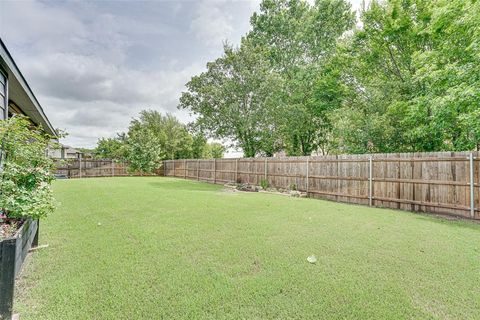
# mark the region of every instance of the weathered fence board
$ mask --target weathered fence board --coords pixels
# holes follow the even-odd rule
[[[229,182],[248,183],[260,186],[262,180],[268,181],[269,185],[278,188],[293,188],[307,192],[310,197],[322,198],[336,201],[384,207],[404,210],[447,214],[480,219],[480,175],[479,152],[434,152],[430,153],[402,153],[328,156],[265,158],[166,160],[163,165],[164,175],[222,184]],[[474,210],[471,210],[470,153],[473,157],[473,178]]]

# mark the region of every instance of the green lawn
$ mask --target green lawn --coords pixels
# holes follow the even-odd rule
[[[468,222],[458,222],[404,212],[342,204],[332,202],[255,193],[235,193],[223,191],[222,186],[168,178],[153,177],[58,180],[53,187],[60,204],[58,210],[40,224],[40,244],[49,244],[49,248],[33,253],[19,279],[15,308],[24,319],[341,319],[471,319],[480,317],[480,225]],[[319,261],[310,265],[305,258],[314,253]]]

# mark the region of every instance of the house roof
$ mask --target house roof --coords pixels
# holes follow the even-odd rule
[[[83,152],[71,146],[62,144],[62,148],[67,150],[67,152],[70,152],[83,153]]]
[[[15,105],[19,107],[23,113],[27,116],[36,124],[42,127],[49,135],[57,136],[57,133],[50,122],[41,106],[27,82],[6,47],[2,39],[0,37],[0,66],[4,69],[7,74],[8,82],[8,98],[15,103]]]

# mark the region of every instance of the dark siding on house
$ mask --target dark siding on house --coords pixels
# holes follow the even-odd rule
[[[7,80],[0,68],[0,120],[6,119],[7,115],[7,87]]]

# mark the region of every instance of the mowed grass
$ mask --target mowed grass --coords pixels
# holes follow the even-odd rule
[[[58,180],[54,186],[56,197],[61,204],[56,212],[40,224],[40,244],[49,244],[48,248],[32,254],[19,280],[15,308],[23,319],[425,319],[472,319],[480,317],[480,225],[470,222],[451,221],[404,212],[314,200],[255,193],[235,193],[223,191],[221,186],[177,179],[155,177]],[[319,262],[310,265],[305,258],[314,253]]]

